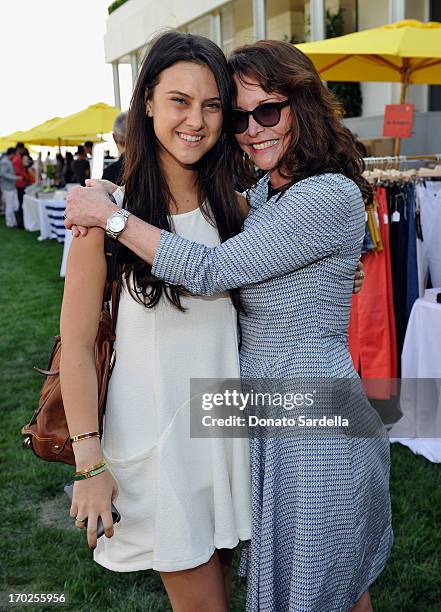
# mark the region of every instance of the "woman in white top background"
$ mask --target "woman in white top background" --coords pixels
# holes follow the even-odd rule
[[[75,482],[71,513],[80,529],[87,517],[87,539],[97,562],[113,571],[133,571],[153,568],[160,572],[174,610],[227,611],[230,594],[232,553],[239,540],[250,539],[250,484],[248,439],[190,439],[189,395],[191,378],[236,378],[240,377],[237,341],[238,292],[226,292],[212,298],[190,296],[186,291],[153,278],[150,266],[121,245],[118,255],[122,284],[116,335],[116,362],[109,386],[103,438],[87,437],[73,444],[77,471],[106,461],[107,469],[90,478]],[[145,58],[131,102],[128,124],[123,202],[125,209],[143,220],[211,247],[239,233],[246,211],[245,201],[235,194],[232,186],[230,113],[232,88],[226,61],[219,47],[207,39],[171,31],[157,38]],[[69,256],[61,318],[62,353],[61,372],[62,393],[71,436],[97,430],[97,387],[93,352],[106,274],[103,230],[95,228],[84,239],[73,241]],[[121,514],[121,522],[113,527],[109,509],[112,498]],[[97,518],[102,517],[106,537],[96,540]],[[112,233],[116,236],[125,219],[117,214]]]

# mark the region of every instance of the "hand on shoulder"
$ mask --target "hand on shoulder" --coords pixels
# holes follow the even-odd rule
[[[92,187],[82,187],[78,186],[71,189],[67,195],[66,201],[65,226],[69,230],[72,226],[99,227],[104,228],[108,217],[118,208],[109,198],[107,193],[104,189]]]

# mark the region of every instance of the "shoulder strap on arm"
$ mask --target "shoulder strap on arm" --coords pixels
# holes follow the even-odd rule
[[[107,266],[107,271],[105,287],[103,298],[103,305],[111,300],[112,306],[112,334],[115,330],[118,310],[120,290],[121,288],[121,280],[118,274],[117,256],[120,244],[106,235],[105,234],[104,247]]]

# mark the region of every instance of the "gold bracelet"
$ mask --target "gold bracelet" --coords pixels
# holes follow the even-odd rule
[[[81,470],[77,470],[74,474],[74,476],[83,475],[100,468],[104,466],[106,466],[106,462],[107,461],[103,460],[98,463],[90,467]]]
[[[83,479],[87,479],[95,476],[100,474],[107,470],[107,465],[105,464],[99,468],[96,469],[88,472],[84,474],[79,474],[72,477],[74,481],[78,481]]]
[[[106,465],[106,461],[103,459],[98,463],[92,466],[91,467],[76,471],[74,474],[74,476],[82,475],[102,467],[102,466]]]
[[[70,441],[73,443],[81,440],[93,437],[99,437],[99,432],[97,431],[91,431],[93,432],[89,432],[82,434],[78,434],[70,437]]]

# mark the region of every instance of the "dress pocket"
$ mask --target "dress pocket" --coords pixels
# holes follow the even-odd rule
[[[108,464],[108,468],[118,483],[118,496],[114,503],[121,514],[121,520],[129,522],[153,524],[155,516],[157,458],[157,447],[154,446],[135,456],[125,459],[113,458],[104,452],[104,456]]]

